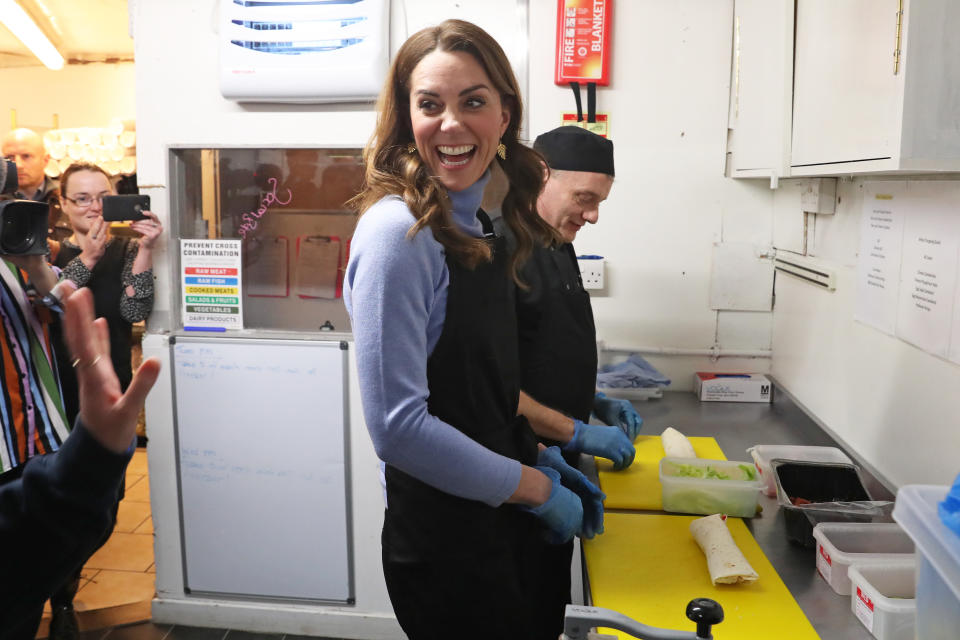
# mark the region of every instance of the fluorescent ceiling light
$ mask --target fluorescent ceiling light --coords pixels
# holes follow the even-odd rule
[[[0,0],[0,21],[47,67],[52,70],[62,69],[64,65],[63,57],[29,15],[13,0]]]

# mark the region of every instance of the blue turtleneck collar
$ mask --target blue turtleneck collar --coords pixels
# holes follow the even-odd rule
[[[489,168],[474,184],[461,191],[447,191],[451,200],[454,220],[463,231],[474,237],[483,237],[482,225],[475,214],[480,207],[485,187],[490,178]]]

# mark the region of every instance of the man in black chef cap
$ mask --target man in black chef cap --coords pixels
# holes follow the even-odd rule
[[[544,186],[537,202],[538,213],[557,231],[563,242],[550,247],[536,247],[520,274],[529,289],[517,291],[517,303],[522,389],[518,412],[527,417],[538,436],[548,445],[558,445],[568,463],[576,467],[581,452],[611,459],[616,470],[629,467],[635,453],[632,443],[639,432],[642,420],[628,401],[609,398],[596,391],[597,358],[596,335],[589,294],[584,290],[572,242],[583,225],[598,222],[600,204],[608,197],[614,181],[613,142],[577,126],[561,126],[536,138],[534,148],[544,157]],[[562,631],[563,609],[570,600],[570,572],[573,543],[545,548],[542,566],[551,590],[541,596],[548,602],[549,618],[543,621],[543,630],[558,636]],[[593,515],[593,534],[602,532],[602,506]],[[496,222],[499,231],[510,235],[501,217]],[[588,424],[592,412],[604,425]],[[592,517],[585,512],[585,521]]]

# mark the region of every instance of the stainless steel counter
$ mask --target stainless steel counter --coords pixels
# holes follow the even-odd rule
[[[700,402],[692,392],[666,392],[662,399],[636,402],[635,406],[644,420],[642,434],[659,435],[666,427],[674,427],[687,436],[713,436],[728,459],[751,461],[745,449],[757,444],[785,444],[834,446],[844,449],[799,408],[786,394],[775,389],[773,404]],[[837,595],[823,579],[817,575],[814,551],[788,543],[784,518],[775,498],[761,494],[760,499],[763,510],[761,516],[744,520],[762,549],[816,630],[823,640],[871,640],[872,636],[855,617],[850,608],[850,597]],[[865,468],[861,468],[864,482],[875,500],[892,500],[894,495]],[[789,637],[789,630],[778,630],[778,637]],[[595,469],[588,462],[586,471],[596,477]],[[853,451],[844,450],[854,461],[858,458]]]

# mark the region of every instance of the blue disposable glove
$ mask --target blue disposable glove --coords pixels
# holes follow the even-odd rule
[[[607,425],[619,427],[632,443],[639,434],[643,421],[630,402],[625,399],[608,398],[603,392],[597,392],[594,401],[593,414]]]
[[[570,541],[583,527],[583,508],[580,498],[574,493],[562,485],[559,472],[549,467],[543,466],[536,466],[537,470],[545,474],[552,482],[551,492],[546,502],[536,507],[522,506],[521,508],[532,513],[543,521],[547,528],[544,536],[549,543],[560,544]]]
[[[566,463],[558,447],[554,446],[540,450],[537,462],[539,466],[549,467],[559,472],[562,485],[573,491],[580,497],[584,513],[583,528],[578,534],[583,538],[592,538],[597,534],[603,533],[603,502],[606,498],[605,494],[580,471]]]
[[[573,438],[561,448],[565,451],[577,451],[609,459],[613,462],[614,470],[619,470],[629,467],[635,457],[635,448],[627,437],[619,428],[606,426],[586,424],[575,419],[575,429]]]
[[[946,498],[938,506],[938,512],[942,522],[956,534],[960,536],[960,475],[958,475],[948,492]]]

